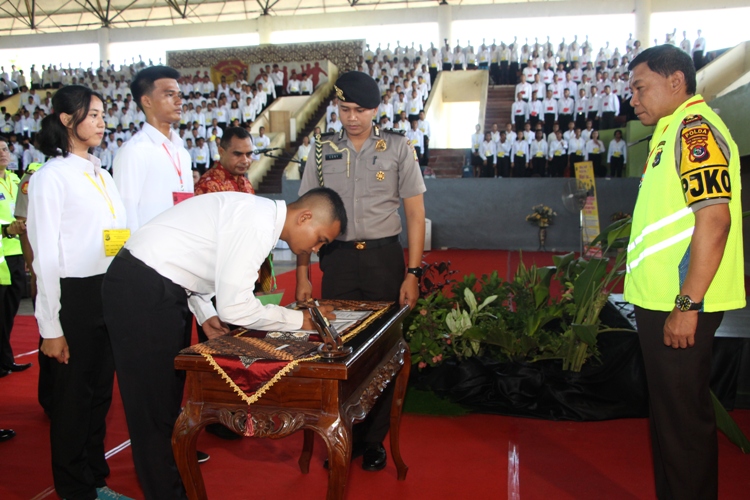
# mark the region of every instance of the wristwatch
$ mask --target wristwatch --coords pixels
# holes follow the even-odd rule
[[[407,270],[407,274],[413,274],[417,279],[421,279],[421,278],[423,274],[423,270],[420,266],[415,268],[408,268]]]
[[[703,301],[697,303],[692,300],[689,295],[677,295],[675,301],[675,306],[679,311],[685,312],[693,310],[700,310],[703,306]]]

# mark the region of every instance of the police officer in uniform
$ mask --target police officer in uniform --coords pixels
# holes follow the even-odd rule
[[[738,148],[725,124],[696,91],[695,69],[689,55],[676,47],[666,44],[645,50],[630,63],[632,96],[631,102],[641,123],[655,129],[633,216],[623,297],[634,305],[649,392],[651,438],[656,495],[660,499],[716,499],[718,495],[718,447],[715,414],[709,387],[711,372],[713,339],[725,311],[744,308],[746,303],[743,250],[740,161]]]
[[[322,298],[360,300],[391,301],[414,307],[418,296],[425,231],[425,215],[423,194],[426,190],[414,150],[402,133],[381,130],[372,123],[381,99],[377,83],[365,73],[353,71],[341,75],[335,85],[343,127],[340,132],[315,137],[315,150],[308,159],[299,190],[300,196],[318,185],[332,188],[342,197],[350,224],[346,232],[319,252],[321,269],[323,273]],[[354,426],[352,458],[363,455],[363,470],[380,471],[386,464],[386,452],[381,444],[387,432],[394,384],[389,384],[363,423]],[[301,302],[312,297],[312,288],[308,277],[309,255],[299,255],[297,262],[297,282],[296,299]],[[401,198],[404,206],[408,238],[408,267],[404,262],[404,253],[398,239],[402,226],[398,211]]]

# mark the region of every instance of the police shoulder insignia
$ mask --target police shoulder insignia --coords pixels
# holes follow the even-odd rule
[[[710,155],[707,147],[709,139],[710,129],[708,125],[702,124],[694,127],[685,128],[682,133],[682,139],[689,153],[688,156],[689,160],[694,163],[702,163],[709,159]]]
[[[23,182],[20,187],[21,191],[24,195],[26,195],[28,194],[28,190],[29,182],[28,180],[24,182]]]
[[[683,120],[683,124],[686,125],[703,120],[701,115],[689,115]]]

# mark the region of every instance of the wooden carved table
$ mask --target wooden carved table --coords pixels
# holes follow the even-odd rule
[[[199,432],[208,424],[219,422],[241,435],[246,431],[247,418],[251,419],[255,437],[283,438],[303,428],[304,436],[302,453],[298,463],[303,474],[308,472],[313,446],[313,432],[317,432],[327,445],[329,462],[328,500],[344,498],[352,451],[352,424],[364,419],[388,384],[396,383],[390,415],[390,440],[391,456],[396,466],[399,480],[404,480],[408,469],[401,457],[399,446],[399,426],[411,363],[409,348],[402,336],[402,323],[409,307],[399,308],[395,306],[346,343],[354,349],[351,355],[336,361],[302,361],[292,373],[281,378],[255,403],[248,405],[238,396],[202,356],[195,354],[180,354],[175,361],[175,368],[187,372],[187,402],[175,425],[172,442],[178,468],[186,488],[189,500],[207,499],[204,482],[196,458],[196,445]]]

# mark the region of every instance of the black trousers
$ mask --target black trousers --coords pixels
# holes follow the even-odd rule
[[[102,292],[104,303],[104,317],[110,334],[118,380],[130,436],[136,472],[147,500],[186,499],[186,493],[174,459],[171,442],[173,427],[180,412],[185,378],[184,372],[175,370],[173,364],[178,352],[189,345],[192,322],[192,315],[188,308],[186,291],[133,257],[124,248],[112,262],[105,276]]]
[[[558,117],[559,129],[564,132],[568,130],[568,125],[573,119],[573,115],[571,114],[562,114],[562,113],[558,115]]]
[[[624,157],[612,157],[610,163],[610,173],[611,177],[622,177],[624,164]]]
[[[576,113],[575,118],[575,122],[576,128],[580,128],[581,130],[585,129],[586,122],[587,118],[585,113]]]
[[[546,164],[547,160],[543,157],[533,157],[531,161],[532,165],[532,175],[538,177],[546,177]]]
[[[524,129],[525,124],[526,120],[525,119],[525,115],[516,115],[514,118],[514,122],[515,130],[517,133],[521,133]]]
[[[14,356],[10,342],[10,338],[14,323],[15,317],[19,308],[22,294],[25,288],[26,273],[24,260],[22,255],[14,255],[4,257],[10,272],[11,285],[0,285],[0,368],[7,370],[14,362]]]
[[[663,327],[669,313],[635,307],[639,338],[643,355],[649,392],[650,417],[653,463],[657,497],[662,500],[681,499],[711,500],[718,497],[718,450],[715,417],[709,386],[712,358],[713,337],[723,318],[723,313],[700,313],[693,347],[682,349],[674,349],[663,344]]]
[[[496,163],[497,167],[498,175],[502,177],[506,178],[510,177],[511,167],[510,159],[507,155],[502,157],[497,157]]]
[[[510,83],[509,65],[508,61],[500,61],[499,66],[499,70],[500,84],[505,85]]]
[[[320,268],[323,273],[322,288],[322,299],[335,299],[385,301],[399,302],[400,288],[405,276],[405,263],[403,249],[398,241],[379,248],[362,250],[335,248],[325,247],[320,256]],[[388,431],[390,423],[390,413],[395,381],[391,381],[364,421],[353,427],[353,443],[375,444],[383,441]]]
[[[424,151],[420,160],[420,164],[423,168],[424,167],[428,166],[429,160],[429,137],[425,135],[423,140],[424,144]]]
[[[196,169],[199,173],[202,176],[206,171],[206,163],[196,163]]]
[[[549,164],[549,173],[550,177],[563,177],[566,164],[567,166],[567,155],[561,155],[559,156],[553,156]]]
[[[514,156],[512,173],[512,177],[517,178],[525,177],[527,172],[526,165],[526,156],[518,156]]]
[[[496,62],[492,62],[489,67],[490,76],[492,80],[493,84],[498,85],[496,84],[500,84],[500,73],[499,64]]]
[[[588,112],[587,117],[587,122],[588,120],[592,121],[592,129],[595,130],[599,130],[599,120],[597,116],[597,112],[593,111],[592,112]]]
[[[701,69],[703,67],[704,63],[703,58],[704,60],[704,51],[700,50],[701,51],[697,51],[693,52],[693,60],[696,71],[697,70]]]
[[[589,159],[592,163],[594,173],[595,177],[606,177],[607,172],[606,164],[602,162],[603,153],[589,153]]]
[[[277,97],[281,97],[284,93],[284,89],[283,86],[277,85],[275,87],[275,92]]]
[[[430,79],[431,84],[434,84],[436,80],[438,72],[438,71],[437,67],[430,67],[429,69],[429,73],[431,80]]]
[[[50,436],[53,478],[56,492],[63,498],[78,499],[97,499],[96,488],[106,486],[105,478],[109,475],[109,468],[105,458],[104,439],[106,432],[105,419],[111,403],[114,378],[114,365],[110,342],[103,318],[101,290],[103,275],[84,278],[65,278],[60,280],[60,321],[70,353],[69,364],[62,364],[53,359],[50,365],[52,393]]]
[[[608,112],[603,112],[601,119],[601,129],[606,130],[614,128],[614,123],[615,113],[612,111]]]
[[[443,63],[442,68],[443,71],[451,71],[453,67],[452,63]],[[434,81],[433,82],[434,84]]]

